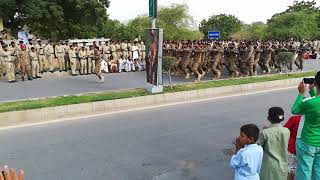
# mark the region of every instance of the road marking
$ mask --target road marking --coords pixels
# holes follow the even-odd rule
[[[65,118],[49,121],[34,123],[17,125],[13,126],[3,127],[0,128],[0,131],[4,130],[8,130],[27,127],[38,126],[51,124],[63,122],[75,121],[84,120],[88,118],[92,118],[97,117],[111,115],[115,114],[126,113],[136,111],[140,111],[144,110],[160,108],[170,106],[187,104],[213,100],[217,100],[222,99],[236,97],[251,95],[257,94],[266,93],[277,91],[286,90],[296,88],[296,86],[291,86],[293,87],[289,87],[272,89],[257,91],[245,93],[239,93],[230,95],[226,95],[214,97],[186,101],[169,103],[157,105],[152,105],[147,107],[131,108],[133,109],[115,111],[113,112],[100,113],[98,114],[87,115],[79,117]]]

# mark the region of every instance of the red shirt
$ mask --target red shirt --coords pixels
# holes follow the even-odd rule
[[[298,116],[294,116],[290,117],[290,118],[284,126],[285,127],[289,129],[290,131],[290,137],[288,145],[288,151],[293,154],[296,154],[296,142],[297,132],[299,127],[300,119],[301,121],[301,117],[300,115]]]

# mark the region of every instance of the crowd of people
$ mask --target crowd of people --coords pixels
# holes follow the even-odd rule
[[[290,118],[284,126],[280,124],[285,120],[284,111],[281,107],[273,107],[269,109],[267,118],[271,125],[264,127],[262,131],[259,130],[259,127],[253,124],[248,124],[241,127],[239,136],[235,142],[235,154],[231,157],[230,165],[235,171],[235,180],[295,180],[320,180],[320,89],[320,70],[316,75],[312,83],[306,83],[303,81],[299,84],[298,89],[299,93],[291,109],[291,113],[295,115]],[[305,97],[308,85],[310,97]]]
[[[107,40],[104,42],[92,42],[94,43],[80,42],[58,41],[54,44],[51,40],[45,41],[41,40],[37,40],[36,43],[30,38],[27,44],[20,40],[19,44],[15,41],[11,41],[10,44],[6,44],[1,38],[0,41],[1,45],[0,50],[0,76],[7,76],[8,82],[11,83],[17,82],[16,74],[20,74],[23,82],[27,78],[30,80],[41,78],[41,74],[48,72],[55,73],[55,63],[59,64],[58,71],[70,71],[72,76],[82,75],[97,74],[102,83],[104,80],[100,73],[111,73],[122,72],[141,71],[145,70],[145,54],[146,48],[144,42],[136,40],[131,42],[123,41],[124,42]]]
[[[171,67],[171,72],[178,76],[182,74],[184,75],[185,79],[189,79],[192,73],[196,76],[199,82],[206,73],[213,72],[213,78],[218,80],[221,76],[221,70],[223,65],[227,68],[230,77],[247,76],[252,76],[257,74],[258,64],[264,73],[270,73],[274,70],[282,73],[283,67],[287,67],[289,71],[293,71],[293,64],[295,64],[299,70],[303,70],[304,61],[308,53],[308,57],[317,59],[317,51],[320,47],[320,42],[316,41],[299,41],[289,40],[287,41],[168,41],[164,43],[163,55],[170,58],[170,57],[175,59]],[[291,52],[293,56],[289,61],[284,63],[278,56],[281,52]]]

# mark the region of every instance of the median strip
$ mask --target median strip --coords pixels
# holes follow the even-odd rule
[[[0,113],[6,112],[27,110],[44,108],[61,106],[94,102],[113,100],[120,99],[152,95],[143,89],[131,89],[129,90],[115,91],[99,93],[94,93],[78,95],[64,96],[51,98],[47,98],[35,100],[29,100],[12,102],[8,102],[0,103]],[[185,91],[197,90],[218,87],[230,86],[271,81],[298,78],[313,76],[317,73],[315,71],[306,72],[285,74],[278,74],[266,76],[250,77],[231,79],[212,81],[208,81],[197,83],[190,83],[184,84],[174,85],[172,89],[168,85],[164,89],[164,93],[171,93]]]

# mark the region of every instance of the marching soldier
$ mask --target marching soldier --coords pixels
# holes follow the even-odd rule
[[[60,70],[61,73],[63,71],[65,67],[65,62],[64,57],[65,55],[64,48],[63,44],[62,46],[60,41],[58,41],[55,47],[55,56],[57,57]]]
[[[301,44],[298,50],[298,56],[295,62],[294,62],[297,67],[298,67],[298,71],[300,68],[301,72],[303,70],[303,66],[306,53],[306,48],[302,45],[304,44]]]
[[[30,51],[29,56],[31,63],[32,71],[32,75],[33,79],[42,78],[39,75],[39,68],[38,55],[35,48],[33,46],[31,49],[31,53]]]
[[[262,64],[261,62],[262,67],[261,65],[262,70],[266,73],[270,73],[271,72],[270,65],[271,57],[272,53],[272,49],[268,44],[267,42],[262,48],[261,59]]]
[[[228,46],[227,50],[225,52],[225,62],[226,66],[229,71],[229,75],[231,78],[236,77],[240,74],[239,73],[237,70],[236,63],[237,59],[237,55],[238,51],[237,51],[234,43],[230,43]]]
[[[98,47],[95,47],[94,51],[94,55],[93,57],[95,61],[95,73],[98,77],[100,79],[100,83],[104,83],[104,78],[101,74],[101,64],[100,53]]]
[[[9,83],[14,83],[18,81],[16,80],[15,80],[14,63],[13,59],[12,58],[11,53],[8,49],[8,45],[7,44],[3,44],[2,46],[3,50],[1,54],[3,62],[5,63],[6,69],[6,75]]]
[[[255,74],[254,69],[255,71],[254,65],[255,61],[254,57],[255,59],[254,54],[254,47],[253,47],[251,42],[249,41],[247,44],[247,54],[246,63],[247,69],[250,71],[246,73],[249,73],[250,76],[253,76]]]
[[[197,44],[196,46],[195,44],[194,55],[194,61],[192,66],[192,70],[197,78],[197,81],[200,82],[202,76],[200,72],[199,71],[199,67],[201,63],[201,58],[202,52],[201,48],[199,44]]]
[[[220,64],[221,63],[223,50],[217,42],[215,45],[213,45],[211,52],[212,69],[214,74],[214,79],[220,79],[221,75]]]
[[[54,73],[54,66],[53,62],[54,56],[54,49],[52,43],[52,42],[53,41],[49,40],[47,45],[46,46],[44,50],[46,56],[49,64],[49,71],[52,73]]]

